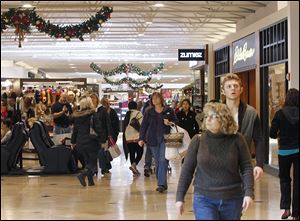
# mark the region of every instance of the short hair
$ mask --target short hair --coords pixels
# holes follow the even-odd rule
[[[130,110],[137,109],[137,103],[134,101],[130,101],[128,104],[128,109]]]
[[[153,101],[152,101],[154,96],[160,97],[158,98],[161,100],[161,104],[163,108],[165,106],[164,103],[164,99],[161,93],[157,92],[153,92],[150,100],[151,102],[151,106],[154,107]]]
[[[299,107],[299,90],[295,89],[296,88],[292,88],[288,90],[286,96],[284,106],[294,106]]]
[[[12,120],[9,118],[1,118],[2,123],[7,126],[7,128],[11,129],[12,125]]]
[[[223,78],[221,85],[223,91],[224,89],[224,87],[226,82],[231,80],[235,80],[239,83],[240,87],[243,87],[242,82],[238,75],[237,74],[229,73]]]
[[[236,134],[238,130],[238,126],[233,117],[230,110],[229,109],[226,105],[222,103],[218,103],[214,102],[215,103],[207,103],[204,108],[204,113],[206,117],[208,113],[212,111],[218,115],[218,117],[217,119],[220,125],[220,130],[222,133],[230,135],[231,134]],[[204,120],[203,123],[203,129],[206,130],[206,120]]]
[[[82,111],[92,109],[94,109],[93,102],[92,104],[92,100],[91,98],[87,96],[82,96],[84,97],[81,97],[79,104],[79,110]]]
[[[189,99],[187,98],[186,98],[182,100],[180,104],[182,107],[183,102],[187,102],[191,108],[191,103]]]

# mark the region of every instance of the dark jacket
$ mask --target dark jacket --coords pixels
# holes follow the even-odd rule
[[[255,109],[251,106],[242,101],[240,101],[240,103],[238,111],[238,121],[239,127],[238,132],[242,133],[245,138],[249,148],[251,147],[252,140],[254,141],[256,154],[256,162],[257,166],[263,168],[265,156],[265,149],[261,126],[259,117]]]
[[[107,139],[108,141],[108,136],[111,136],[112,130],[110,118],[105,107],[101,106],[97,108],[97,110],[96,115],[100,122],[100,130],[99,139],[100,143],[105,143]]]
[[[146,144],[150,146],[154,146],[158,145],[158,136],[164,137],[163,136],[163,134],[166,134],[170,133],[170,127],[165,125],[163,121],[163,119],[167,119],[172,122],[177,123],[177,119],[176,116],[171,108],[167,107],[164,108],[162,114],[163,114],[163,118],[159,123],[159,119],[157,117],[157,112],[156,112],[154,107],[150,107],[145,113],[141,127],[140,132],[140,138],[138,139],[145,141]],[[163,127],[163,132],[165,133],[161,134],[157,134],[158,129],[159,125]]]
[[[119,132],[120,131],[119,128],[119,118],[116,111],[114,109],[110,108],[109,115],[111,123],[111,133],[112,137],[114,140],[116,142],[118,138]]]
[[[279,149],[292,149],[299,148],[299,108],[294,106],[287,106],[275,113],[275,115],[271,123],[270,133],[270,137],[274,139],[279,138]]]
[[[190,110],[187,114],[187,116],[183,110],[181,110],[176,114],[178,121],[178,126],[179,126],[186,130],[189,134],[189,135],[191,139],[194,135],[199,133],[199,126],[195,118],[196,117],[196,113],[195,112]]]
[[[86,110],[84,111],[78,111],[74,113],[74,126],[71,141],[72,144],[76,144],[77,148],[93,149],[94,150],[99,149],[100,136],[99,135],[103,133],[101,127],[99,120],[97,118],[96,114],[94,110]],[[97,135],[90,134],[91,120],[92,115],[93,117],[93,128]]]

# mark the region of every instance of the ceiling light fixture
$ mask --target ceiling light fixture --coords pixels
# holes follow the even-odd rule
[[[160,3],[157,3],[153,6],[158,7],[164,7],[164,4]]]

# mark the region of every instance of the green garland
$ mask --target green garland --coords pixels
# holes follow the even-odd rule
[[[115,68],[110,71],[105,71],[103,70],[98,66],[94,63],[93,62],[89,65],[91,69],[99,74],[106,76],[113,76],[117,74],[134,72],[135,73],[141,76],[151,76],[152,74],[156,74],[165,67],[163,63],[159,63],[161,64],[153,69],[154,70],[146,71],[142,70],[138,67],[133,64],[126,64],[124,63]]]
[[[89,34],[96,31],[100,28],[102,23],[106,22],[110,18],[110,14],[113,12],[113,8],[111,7],[104,6],[93,16],[88,20],[80,24],[76,25],[71,25],[65,26],[55,25],[51,24],[49,20],[47,22],[42,18],[36,14],[35,9],[20,9],[10,8],[9,11],[5,12],[1,14],[1,33],[9,27],[7,26],[13,26],[16,28],[15,33],[18,38],[19,42],[19,47],[21,47],[21,43],[24,39],[24,35],[27,33],[30,33],[30,25],[34,26],[41,32],[46,33],[52,37],[59,38],[65,38],[67,42],[72,38],[77,38],[84,42],[83,35],[88,33]]]
[[[104,80],[108,83],[112,85],[120,85],[124,83],[126,83],[133,89],[145,88],[149,88],[155,90],[159,89],[160,88],[164,86],[162,84],[156,87],[151,87],[148,83],[152,78],[152,74],[157,74],[164,66],[163,62],[157,67],[150,71],[144,71],[142,70],[138,67],[132,64],[126,64],[124,63],[122,64],[110,71],[104,71],[98,66],[94,63],[90,63],[90,68],[99,74],[104,75]],[[125,77],[118,81],[113,81],[108,78],[109,77],[118,74],[126,73],[127,74],[132,72],[134,72],[141,76],[147,76],[147,79],[143,81],[137,81],[130,77],[129,76]]]

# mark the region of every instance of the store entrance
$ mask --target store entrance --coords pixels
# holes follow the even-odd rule
[[[240,78],[242,82],[244,90],[242,94],[241,95],[241,100],[245,102],[255,108],[256,108],[256,82],[255,84],[256,80],[255,74],[256,75],[255,69],[254,69],[246,71],[237,73],[236,73]]]

